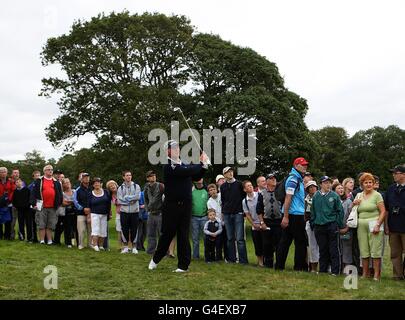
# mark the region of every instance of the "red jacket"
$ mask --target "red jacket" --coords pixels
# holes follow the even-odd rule
[[[8,202],[11,203],[12,201],[13,194],[16,187],[15,183],[9,178],[8,178],[4,184],[0,181],[0,197],[3,196],[7,191],[8,197]]]

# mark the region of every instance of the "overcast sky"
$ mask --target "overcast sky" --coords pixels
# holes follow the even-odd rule
[[[40,150],[46,158],[60,158],[63,149],[54,149],[46,139],[44,130],[59,114],[55,99],[48,100],[37,96],[41,88],[41,79],[57,72],[56,68],[45,68],[41,66],[39,54],[47,39],[68,32],[74,20],[87,19],[101,12],[121,11],[127,8],[131,13],[156,12],[187,15],[199,32],[211,32],[238,45],[249,47],[276,63],[287,87],[307,99],[309,107],[306,123],[311,130],[330,125],[345,127],[350,134],[378,125],[385,127],[393,123],[405,129],[405,44],[404,38],[405,24],[405,1],[351,1],[345,0],[327,1],[289,0],[271,1],[267,0],[231,1],[210,0],[198,1],[163,0],[103,1],[53,1],[47,0],[28,1],[1,1],[0,22],[1,59],[0,96],[1,125],[0,134],[0,159],[13,161],[24,158],[25,153],[34,149]],[[89,146],[92,140],[90,136],[79,139],[78,147]]]

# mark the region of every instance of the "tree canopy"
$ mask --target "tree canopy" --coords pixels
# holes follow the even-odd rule
[[[72,150],[75,139],[86,133],[94,134],[97,138],[96,149],[101,152],[114,149],[117,157],[130,154],[127,166],[148,169],[147,151],[151,144],[147,140],[149,131],[154,128],[169,129],[170,120],[178,120],[183,129],[185,124],[174,111],[174,107],[181,107],[191,126],[201,132],[203,128],[233,129],[257,129],[257,172],[273,170],[287,171],[294,156],[314,156],[314,141],[304,121],[308,107],[305,100],[287,89],[276,65],[251,49],[238,46],[223,40],[219,36],[197,32],[185,16],[144,13],[140,15],[123,12],[97,16],[88,21],[76,21],[69,33],[48,40],[41,54],[43,66],[58,64],[64,73],[64,77],[43,79],[42,96],[58,95],[61,114],[47,129],[47,137],[55,146],[65,142],[66,150]],[[214,174],[220,172],[222,166],[214,166]]]

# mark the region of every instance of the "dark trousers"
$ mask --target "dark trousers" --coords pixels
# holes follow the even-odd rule
[[[32,209],[30,209],[31,213],[32,227],[32,235],[33,242],[38,242],[37,226],[35,220],[35,218],[36,210]]]
[[[221,235],[219,235],[214,239],[213,240],[211,236],[205,235],[204,242],[204,251],[205,261],[207,262],[211,262],[218,261],[222,260],[222,254],[221,245],[222,247]]]
[[[177,243],[178,269],[187,270],[191,261],[191,248],[189,238],[191,219],[191,200],[189,201],[184,201],[178,202],[170,201],[164,201],[162,209],[162,232],[159,239],[157,248],[153,258],[154,263],[158,263],[165,257],[171,242],[175,235],[177,234]]]
[[[74,215],[69,214],[67,215],[58,217],[58,221],[55,229],[54,240],[55,244],[61,244],[60,240],[62,232],[64,235],[64,239],[65,245],[72,245],[72,238],[74,227]]]
[[[222,226],[221,239],[220,237],[221,243],[221,250],[223,251],[223,255],[224,259],[229,260],[228,250],[227,241],[227,232],[225,226],[225,225]],[[221,253],[221,261],[222,259],[222,251]]]
[[[352,259],[353,265],[355,265],[357,269],[358,273],[358,274],[362,274],[362,270],[360,266],[360,251],[358,242],[357,229],[358,228],[353,228],[352,230],[351,228],[352,234]]]
[[[3,224],[0,224],[0,239],[9,240],[11,240],[11,227],[12,221],[8,221]],[[10,206],[9,209],[11,217],[12,217],[12,209]]]
[[[294,270],[299,271],[308,271],[308,266],[306,261],[307,249],[307,236],[306,236],[304,215],[289,215],[289,223],[288,228],[282,229],[280,243],[277,251],[276,264],[275,268],[278,270],[285,270],[285,264],[292,241],[294,240],[295,249],[294,264]]]
[[[108,222],[107,225],[107,236],[104,238],[103,243],[103,248],[108,249],[109,247],[109,224]],[[107,221],[109,222],[109,220]]]
[[[136,248],[139,250],[145,250],[144,244],[147,232],[147,220],[140,219],[138,225],[137,231]]]
[[[314,231],[315,235],[319,248],[320,257],[319,262],[319,272],[323,273],[327,273],[329,265],[331,265],[331,270],[332,274],[339,274],[341,270],[341,264],[339,248],[339,231],[338,226],[336,222],[332,222],[325,225],[315,225]]]
[[[281,238],[282,230],[280,225],[271,225],[270,222],[265,220],[266,225],[270,227],[270,230],[265,230],[261,232],[262,239],[263,245],[263,262],[265,267],[272,268],[274,267],[274,256],[276,255],[277,251]]]
[[[33,234],[32,221],[33,219],[31,210],[28,206],[27,208],[17,208],[18,214],[19,235],[19,239],[22,240],[26,239],[29,241],[33,241]],[[28,237],[25,237],[25,228],[26,230],[26,236]]]
[[[137,231],[139,219],[139,214],[138,212],[134,213],[129,213],[121,212],[120,215],[120,219],[122,231],[122,242],[125,246],[129,241],[132,243],[134,248],[136,248],[136,244],[135,242]]]
[[[263,231],[261,230],[252,230],[252,238],[254,246],[256,256],[263,256],[263,240],[262,235]]]

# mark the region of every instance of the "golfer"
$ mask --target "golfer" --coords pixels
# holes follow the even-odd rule
[[[163,182],[165,186],[164,197],[165,195],[162,211],[162,232],[158,242],[158,245],[155,253],[149,264],[149,269],[152,270],[156,268],[158,263],[165,257],[170,244],[175,235],[177,234],[177,245],[178,267],[174,272],[186,272],[191,261],[191,249],[189,241],[189,234],[191,219],[192,197],[192,181],[200,180],[204,175],[208,167],[208,156],[203,152],[200,157],[201,164],[184,164],[180,159],[180,149],[178,143],[171,139],[167,144],[168,164],[164,165],[163,172]]]

